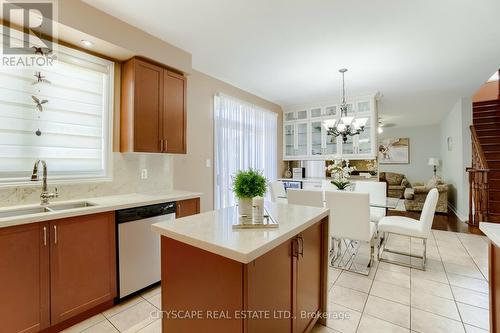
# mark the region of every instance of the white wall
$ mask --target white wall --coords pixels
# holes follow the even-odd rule
[[[449,184],[449,190],[448,194],[449,206],[463,222],[468,220],[468,197],[469,193],[468,178],[465,168],[471,166],[471,144],[470,131],[469,127],[472,123],[472,102],[470,98],[460,98],[451,111],[441,120],[440,127],[441,136],[440,140],[442,163],[442,171],[444,180]],[[451,138],[452,142],[451,150],[448,149],[448,138]]]
[[[400,127],[385,128],[383,133],[379,135],[379,139],[388,138],[408,137],[410,146],[410,164],[404,164],[391,165],[381,164],[379,167],[379,171],[393,172],[405,174],[410,182],[425,182],[431,178],[433,174],[433,168],[427,164],[429,157],[433,157],[440,158],[440,129],[438,125],[432,125],[428,126]],[[438,168],[438,177],[440,174],[440,168]]]

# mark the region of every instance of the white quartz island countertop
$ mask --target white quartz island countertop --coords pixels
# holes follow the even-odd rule
[[[5,217],[1,217],[3,212],[15,209],[22,209],[39,207],[41,206],[36,204],[4,207],[0,207],[0,228],[5,227],[45,221],[111,211],[135,207],[151,205],[161,203],[190,199],[200,197],[202,193],[191,192],[185,191],[174,190],[158,193],[133,193],[117,195],[78,199],[66,201],[60,201],[52,200],[48,206],[55,205],[84,201],[90,203],[92,206],[56,211],[43,212],[27,215],[22,215]]]
[[[279,228],[273,229],[241,229],[233,230],[232,225],[236,223],[239,217],[237,207],[230,207],[174,220],[160,222],[152,225],[153,230],[161,235],[178,241],[245,264],[249,263],[264,254],[318,222],[329,215],[329,210],[325,208],[312,207],[266,202],[266,210],[275,221],[279,223]]]
[[[494,223],[480,222],[479,229],[489,238],[492,243],[498,247],[500,247],[500,224],[496,223]]]

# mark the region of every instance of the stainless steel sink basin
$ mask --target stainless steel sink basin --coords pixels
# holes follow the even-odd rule
[[[48,208],[53,211],[60,211],[72,209],[90,207],[95,206],[95,204],[85,201],[81,201],[83,202],[77,202],[65,203],[57,204],[57,203],[49,205]]]
[[[0,213],[0,218],[13,217],[42,213],[50,212],[51,210],[47,207],[37,206],[35,207],[19,208],[7,210],[1,210]]]

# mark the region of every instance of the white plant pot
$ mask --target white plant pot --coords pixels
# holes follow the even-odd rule
[[[238,200],[238,211],[240,215],[246,215],[246,216],[251,218],[252,216],[252,198],[242,198]]]

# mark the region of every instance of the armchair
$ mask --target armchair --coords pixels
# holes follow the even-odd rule
[[[447,196],[448,189],[448,185],[439,179],[431,179],[427,184],[419,183],[414,183],[412,188],[407,188],[404,193],[405,201],[405,207],[407,211],[422,211],[426,197],[429,192],[432,188],[436,188],[439,194],[436,208],[436,212],[443,213],[448,213],[448,194]]]
[[[394,198],[403,198],[405,190],[410,184],[404,174],[395,173],[389,172],[380,172],[380,181],[385,181],[387,184],[387,196]]]

